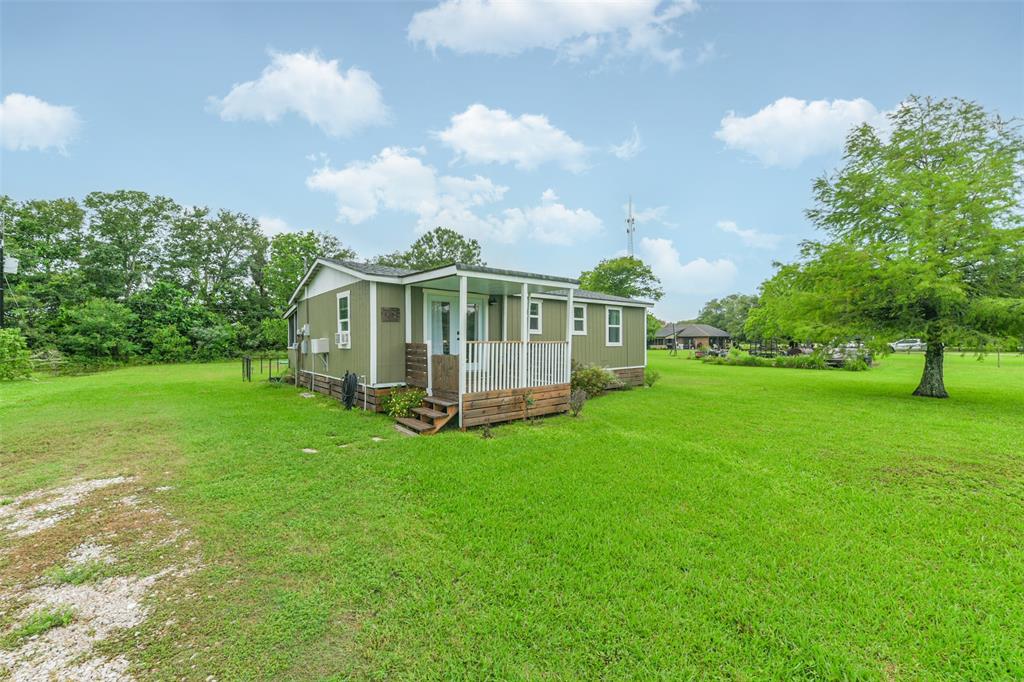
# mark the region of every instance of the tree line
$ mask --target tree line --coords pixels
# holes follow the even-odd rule
[[[137,191],[92,192],[80,201],[73,198],[17,201],[0,195],[0,222],[7,254],[20,260],[17,272],[6,274],[5,326],[17,330],[22,344],[39,359],[92,365],[140,360],[164,362],[218,359],[248,352],[284,349],[288,324],[280,318],[296,285],[317,256],[354,260],[357,254],[332,235],[317,231],[289,232],[267,237],[256,219],[240,212],[183,206],[168,198]],[[480,263],[480,245],[442,227],[421,237],[407,250],[384,255],[376,261],[418,269],[432,267],[447,258]]]

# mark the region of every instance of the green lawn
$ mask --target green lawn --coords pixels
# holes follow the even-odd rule
[[[234,678],[616,678],[1021,679],[1024,670],[1024,360],[947,356],[948,401],[911,398],[923,362],[920,356],[889,357],[869,373],[714,366],[652,352],[651,363],[663,376],[656,386],[593,399],[577,421],[567,416],[496,428],[488,441],[478,431],[409,439],[395,433],[386,417],[345,412],[327,398],[301,399],[294,388],[241,383],[238,364],[142,367],[96,375],[0,386],[0,499],[76,478],[136,474],[147,486],[175,486],[160,499],[198,538],[206,564],[171,600],[161,599],[138,637],[123,645],[139,676]],[[198,668],[184,666],[190,651],[201,651]]]

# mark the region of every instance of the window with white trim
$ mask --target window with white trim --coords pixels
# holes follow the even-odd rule
[[[617,307],[606,307],[606,346],[622,346],[622,341],[623,324],[622,321],[622,309]]]
[[[348,349],[351,348],[351,326],[350,319],[351,315],[350,306],[350,291],[344,291],[337,294],[337,324],[336,347]]]
[[[573,304],[573,335],[586,335],[587,331],[587,306],[584,304]]]
[[[296,313],[294,313],[288,317],[288,348],[297,348],[297,338],[296,340],[297,326]]]
[[[530,334],[542,334],[542,302],[539,300],[530,300],[529,303],[529,326],[528,326]]]

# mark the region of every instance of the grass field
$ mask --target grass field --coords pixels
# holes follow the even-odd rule
[[[244,679],[455,678],[1008,679],[1024,676],[1024,360],[947,356],[948,401],[911,398],[923,362],[920,356],[888,357],[873,371],[858,373],[715,366],[653,352],[650,363],[663,374],[657,386],[595,398],[576,421],[567,416],[496,428],[488,441],[472,430],[419,439],[399,436],[385,417],[345,412],[327,398],[302,399],[294,388],[241,383],[237,364],[138,367],[96,375],[0,386],[0,499],[82,478],[133,475],[141,497],[158,501],[196,538],[203,566],[152,598],[152,615],[129,634],[106,641],[104,652],[127,654],[137,677]],[[33,570],[44,571],[80,540],[55,526],[32,537]],[[0,556],[0,589],[31,578],[15,558]],[[0,635],[14,627],[10,612],[0,615]]]

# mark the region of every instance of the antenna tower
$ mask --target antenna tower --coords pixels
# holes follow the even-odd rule
[[[626,219],[626,228],[628,249],[627,249],[629,257],[634,257],[634,237],[636,230],[636,221],[632,211],[632,199],[630,195],[629,200],[628,216]]]

